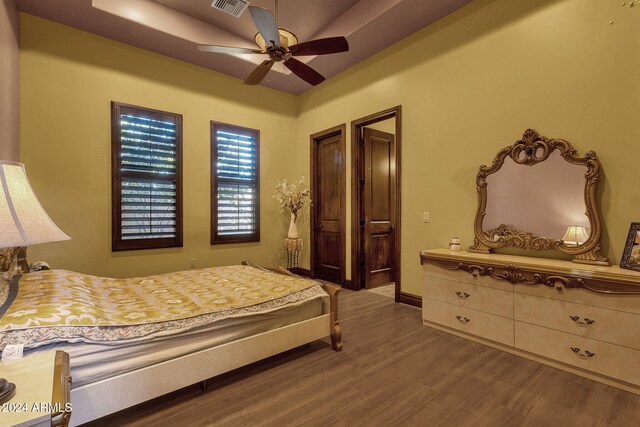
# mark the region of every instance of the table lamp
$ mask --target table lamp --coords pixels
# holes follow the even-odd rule
[[[565,245],[570,246],[577,246],[583,243],[588,239],[588,235],[584,226],[572,225],[568,227],[568,228],[563,238],[562,239]]]
[[[71,239],[65,233],[61,231],[49,217],[34,194],[27,177],[24,167],[21,163],[0,160],[0,249],[7,248],[23,247],[43,243],[60,241]],[[18,269],[16,252],[15,252],[8,271],[3,274],[3,279],[8,283],[0,284],[0,291],[22,273]],[[0,404],[9,400],[15,395],[15,385],[0,377]]]

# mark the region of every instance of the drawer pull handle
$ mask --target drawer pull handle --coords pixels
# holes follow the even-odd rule
[[[469,294],[465,292],[464,293],[460,291],[456,291],[455,294],[461,299],[465,299],[469,298],[470,294]]]
[[[589,352],[591,351],[585,350],[583,354],[580,350],[580,348],[574,347],[570,347],[571,350],[579,356],[584,359],[587,359],[592,357],[595,356],[595,353]]]
[[[470,319],[466,317],[463,317],[459,315],[457,315],[455,316],[458,321],[465,324],[471,321],[470,320]]]
[[[592,320],[588,318],[584,318],[584,321],[581,321],[579,316],[569,316],[571,320],[572,320],[578,324],[579,325],[585,327],[595,323],[595,320]]]

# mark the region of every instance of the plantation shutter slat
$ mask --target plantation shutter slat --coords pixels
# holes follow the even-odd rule
[[[177,214],[175,208],[176,203],[175,190],[175,181],[171,180],[150,182],[152,180],[145,181],[137,179],[133,182],[123,177],[122,182],[122,204],[121,218],[122,240],[135,239],[174,238],[177,234]]]
[[[181,173],[181,116],[175,114],[121,104],[113,102],[112,113],[113,126],[114,180],[114,211],[113,250],[141,249],[182,246]]]
[[[221,243],[244,242],[259,241],[259,133],[255,130],[212,122],[212,244]]]

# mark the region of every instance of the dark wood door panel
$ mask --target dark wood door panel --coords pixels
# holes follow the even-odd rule
[[[339,265],[340,261],[340,255],[339,251],[334,250],[340,243],[340,237],[339,233],[334,233],[324,232],[321,234],[320,245],[320,260],[322,264],[327,265]]]
[[[374,196],[371,201],[371,221],[391,221],[390,215],[391,187],[390,165],[389,161],[392,157],[390,152],[391,146],[391,141],[386,139],[382,139],[376,136],[372,135],[370,140],[371,146],[371,161],[370,159],[371,186],[370,190]]]
[[[312,200],[311,267],[313,276],[322,279],[341,284],[344,282],[345,266],[345,244],[346,210],[345,201],[346,187],[345,178],[346,174],[344,158],[345,154],[345,147],[344,134],[346,130],[344,125],[311,136],[312,152]]]
[[[371,242],[372,240],[372,262],[371,267],[372,271],[382,269],[391,268],[390,256],[391,252],[391,239],[389,234],[382,234],[380,235],[372,235]]]
[[[370,221],[369,228],[371,236],[372,235],[391,232],[393,228],[393,224],[389,221]]]
[[[387,285],[394,282],[394,277],[392,269],[383,269],[381,270],[375,270],[371,272],[370,282],[366,288],[370,288]]]
[[[363,134],[363,171],[364,177],[362,181],[364,197],[363,203],[364,229],[362,246],[364,250],[364,267],[365,287],[369,288],[393,282],[395,271],[395,224],[397,212],[396,206],[395,145],[395,135],[365,127]]]
[[[321,208],[321,218],[323,222],[334,221],[340,222],[340,210],[341,206],[340,201],[340,140],[338,135],[319,142],[318,149],[318,158],[320,174],[318,177],[319,183],[320,204]]]
[[[341,253],[335,249],[341,244],[341,235],[338,233],[322,232],[320,236],[319,248],[318,277],[335,283],[340,283],[341,279]]]

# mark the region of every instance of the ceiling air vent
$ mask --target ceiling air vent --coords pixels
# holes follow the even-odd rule
[[[211,6],[216,9],[217,9],[234,16],[239,18],[246,9],[250,2],[243,0],[214,0]]]

